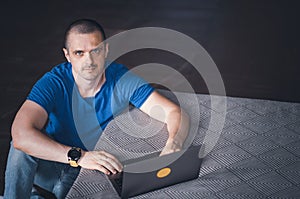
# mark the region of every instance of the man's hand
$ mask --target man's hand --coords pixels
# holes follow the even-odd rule
[[[123,168],[122,164],[119,162],[117,158],[110,154],[104,151],[82,151],[82,157],[80,158],[78,162],[79,166],[80,166],[87,169],[92,169],[100,171],[108,175],[112,173],[114,174],[118,172],[121,172]]]
[[[179,151],[182,149],[182,143],[179,142],[171,139],[169,139],[166,144],[161,153],[160,152],[160,156],[168,154]]]

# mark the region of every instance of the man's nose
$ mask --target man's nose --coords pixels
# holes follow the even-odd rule
[[[86,56],[86,64],[90,65],[94,63],[94,61],[93,56],[89,53],[87,53]]]

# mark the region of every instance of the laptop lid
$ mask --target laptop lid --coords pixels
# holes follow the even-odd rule
[[[203,160],[199,158],[199,153],[201,145],[197,146],[192,146],[185,150],[162,156],[145,159],[141,161],[129,160],[130,164],[124,164],[124,167],[122,175],[122,189],[119,191],[122,198],[126,198],[134,196],[154,190],[190,180],[195,179],[199,176],[200,167]],[[149,157],[153,156],[151,153]]]

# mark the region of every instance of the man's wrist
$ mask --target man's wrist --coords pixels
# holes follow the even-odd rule
[[[67,155],[69,164],[70,164],[70,166],[74,167],[78,167],[79,165],[78,166],[78,161],[79,161],[82,155],[81,149],[79,148],[73,147],[68,151]]]
[[[172,148],[180,148],[181,149],[183,145],[183,142],[180,141],[172,138],[169,138],[166,143],[166,146],[172,146]]]

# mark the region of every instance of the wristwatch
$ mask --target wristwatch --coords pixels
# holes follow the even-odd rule
[[[72,147],[68,152],[67,157],[68,155],[68,159],[70,166],[74,167],[78,167],[79,166],[78,163],[77,163],[81,156],[81,150],[80,148]]]

